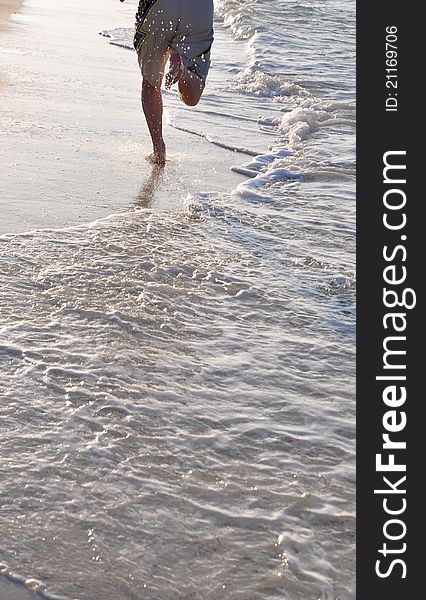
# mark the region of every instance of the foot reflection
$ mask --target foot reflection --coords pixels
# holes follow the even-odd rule
[[[153,202],[156,189],[161,179],[164,172],[164,165],[153,164],[148,174],[148,175],[135,199],[134,204],[135,209],[150,208]]]

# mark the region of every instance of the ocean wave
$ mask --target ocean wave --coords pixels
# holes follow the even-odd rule
[[[331,69],[308,71],[310,57],[323,48],[313,34],[323,25],[326,10],[320,1],[221,0],[217,10],[241,45],[227,36],[206,90],[200,110],[180,106],[176,92],[165,96],[176,117],[168,122],[179,130],[179,143],[190,146],[196,135],[212,177],[208,186],[196,169],[188,174],[189,151],[179,163],[169,161],[165,168],[170,209],[135,203],[120,214],[77,227],[45,229],[0,237],[0,280],[1,450],[7,461],[2,472],[2,559],[9,565],[38,565],[33,575],[47,580],[54,590],[81,599],[131,597],[173,599],[200,595],[199,581],[207,581],[211,597],[344,598],[352,584],[354,548],[354,444],[355,226],[353,194],[353,105],[335,102],[328,92],[346,83],[330,76]],[[223,194],[213,190],[227,167],[220,157],[230,151],[247,155],[232,169],[248,178],[231,192],[236,176]],[[139,131],[132,130],[116,151],[138,163],[142,148]],[[102,32],[110,42],[131,48],[131,27]],[[43,584],[30,580],[29,585],[43,595]],[[194,186],[179,185],[194,176]]]
[[[255,65],[251,65],[239,73],[235,78],[233,84],[233,89],[238,92],[252,95],[264,98],[272,98],[276,100],[290,96],[297,96],[304,97],[310,94],[299,85],[287,79],[283,76],[279,74],[266,73],[262,67]]]
[[[255,26],[251,23],[247,23],[246,16],[247,4],[242,0],[217,0],[215,3],[216,14],[222,18],[224,25],[230,29],[236,40],[249,40],[256,32]]]
[[[275,127],[279,133],[287,139],[289,149],[294,150],[300,148],[303,143],[316,131],[322,126],[332,123],[336,126],[343,125],[355,126],[355,110],[354,106],[346,103],[326,102],[313,98],[306,98],[299,105],[292,109],[286,109],[285,113],[281,116],[273,117],[263,117],[259,118],[259,124],[268,127]]]
[[[27,578],[17,574],[10,570],[6,564],[0,562],[0,593],[3,598],[7,598],[2,594],[7,593],[7,597],[13,597],[17,594],[21,600],[67,600],[64,596],[60,596],[49,593],[46,589],[46,586],[40,581],[34,578]]]

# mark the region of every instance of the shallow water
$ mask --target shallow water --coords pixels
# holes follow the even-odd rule
[[[227,0],[217,4],[216,59],[204,100],[195,112],[181,108],[174,93],[167,96],[168,122],[214,144],[211,148],[237,147],[247,153],[247,163],[236,160],[235,169],[248,178],[225,194],[203,189],[175,199],[175,209],[157,209],[149,202],[167,174],[154,169],[132,206],[120,213],[84,226],[0,236],[0,355],[1,555],[9,570],[41,581],[48,591],[71,599],[149,598],[334,600],[348,598],[354,575],[355,407],[354,403],[355,257],[353,56],[354,19],[352,3],[289,1],[270,3]],[[124,43],[130,31],[119,29],[114,39]],[[332,29],[336,36],[324,42],[324,32]]]

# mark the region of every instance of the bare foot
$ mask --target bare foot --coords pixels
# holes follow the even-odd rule
[[[162,156],[156,153],[150,153],[152,154],[146,156],[145,159],[155,165],[157,165],[164,166],[166,161],[164,156]]]
[[[170,57],[169,62],[169,70],[166,76],[165,81],[165,85],[166,89],[170,89],[172,85],[178,82],[182,76],[183,70],[183,66],[181,57],[177,51],[173,51]]]
[[[166,161],[166,149],[164,144],[161,148],[157,148],[153,150],[155,151],[149,155],[145,156],[146,160],[156,165],[164,165]]]

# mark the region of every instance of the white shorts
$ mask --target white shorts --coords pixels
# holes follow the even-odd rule
[[[213,0],[140,0],[136,20],[134,43],[143,77],[153,86],[160,87],[163,78],[165,65],[172,49],[180,54],[185,67],[193,72],[205,83],[210,65],[210,52],[213,41]]]

